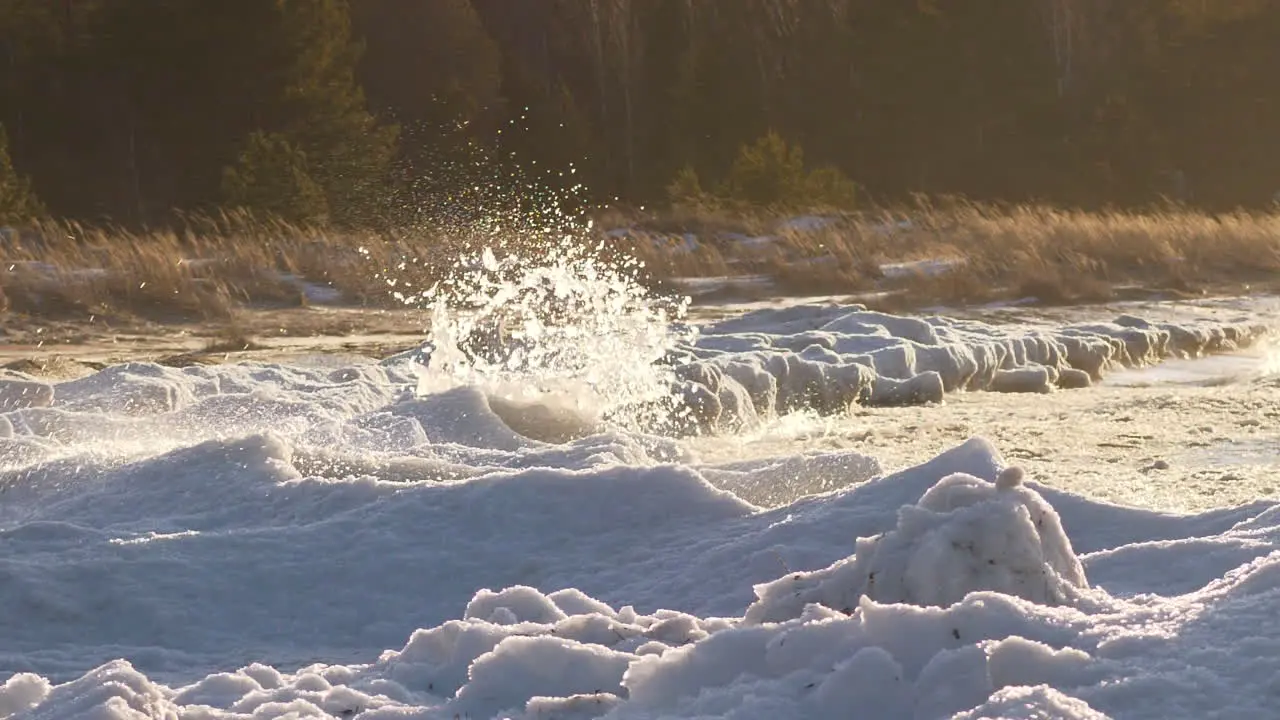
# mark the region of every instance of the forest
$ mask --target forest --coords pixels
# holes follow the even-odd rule
[[[700,193],[758,204],[828,203],[842,208],[890,204],[915,196],[958,196],[981,202],[1036,203],[1075,209],[1135,208],[1170,200],[1212,212],[1270,207],[1280,187],[1280,2],[1261,0],[248,0],[0,0],[0,224],[41,216],[141,227],[161,227],[183,214],[242,208],[295,221],[365,228],[428,220],[467,190],[531,177],[551,187],[575,186],[588,202],[659,206]]]

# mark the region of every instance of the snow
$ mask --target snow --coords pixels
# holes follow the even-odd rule
[[[1261,419],[1276,391],[1266,322],[1246,316],[1117,317],[1014,323],[954,316],[898,317],[851,306],[813,305],[755,311],[708,323],[673,345],[652,372],[698,412],[669,400],[637,415],[509,392],[512,376],[439,376],[420,352],[347,368],[254,363],[176,369],[145,363],[119,364],[82,379],[55,383],[11,372],[0,377],[0,638],[0,718],[836,718],[1135,718],[1268,717],[1280,699],[1280,642],[1273,610],[1280,597],[1280,503],[1260,499],[1186,514],[1111,503],[1077,483],[1091,471],[1117,485],[1120,469],[1095,456],[1070,463],[1040,462],[991,421],[999,446],[971,430],[913,425],[982,407],[1050,420],[1016,420],[1019,443],[1035,432],[1082,437],[1114,431],[1103,415],[1055,418],[1132,392],[1144,401],[1143,427],[1179,446],[1198,423],[1241,414],[1241,396]],[[903,431],[886,445],[871,438],[831,447],[813,428],[862,420]],[[581,370],[588,387],[606,387],[626,348],[602,341],[600,363]],[[1174,369],[1218,365],[1231,383],[1183,382]],[[638,331],[631,361],[642,365],[662,343]],[[1261,453],[1269,434],[1260,419],[1250,435]],[[1036,449],[1066,449],[1069,439],[1049,436]],[[1165,467],[1190,461],[1170,453]]]
[[[814,233],[830,227],[837,223],[837,218],[817,215],[806,215],[786,219],[778,223],[777,231],[781,233],[791,232],[796,233]]]
[[[855,554],[819,572],[794,574],[756,588],[759,600],[748,608],[743,620],[748,623],[779,622],[802,615],[804,608],[814,603],[851,613],[863,597],[874,601],[945,607],[961,602],[972,592],[991,589],[1046,605],[1066,604],[1073,596],[1073,589],[1089,586],[1057,515],[1039,494],[1022,486],[1022,469],[1014,467],[1002,471],[993,486],[965,473],[948,476],[926,492],[917,505],[899,508],[897,528],[857,544]]]
[[[680,276],[668,278],[669,282],[701,303],[712,304],[730,297],[738,299],[768,297],[775,303],[795,295],[794,288],[786,290],[780,287],[773,274],[762,272],[781,263],[792,270],[837,266],[841,260],[828,252],[814,256],[789,241],[809,238],[824,247],[819,236],[824,233],[840,233],[840,217],[808,215],[783,219],[775,223],[768,233],[760,234],[724,230],[706,231],[703,235],[687,232],[678,235],[633,227],[615,228],[601,232],[607,241],[628,241],[676,256],[694,254],[705,246],[717,249],[728,267],[740,268],[740,273],[724,276]],[[841,296],[840,300],[861,299],[900,293],[889,286],[913,278],[942,276],[966,264],[963,258],[944,256],[880,262],[876,265],[881,279],[889,282],[877,291]],[[915,229],[915,224],[910,219],[863,224],[860,230],[848,230],[882,236],[890,236]],[[806,300],[819,299],[819,295],[811,295]]]
[[[603,236],[611,240],[626,240],[646,244],[654,249],[666,251],[676,255],[690,254],[695,252],[703,245],[698,236],[692,233],[671,234],[651,231],[630,227],[623,227],[604,231]]]
[[[766,275],[739,275],[735,276],[685,277],[672,278],[671,282],[683,292],[699,300],[704,300],[710,296],[727,293],[766,293],[774,291],[774,284],[772,278]]]
[[[7,371],[0,371],[0,412],[4,412],[29,407],[46,407],[53,401],[53,389],[50,385],[26,378],[16,373],[11,373]]]
[[[890,263],[882,263],[879,267],[881,273],[884,277],[894,279],[903,279],[913,277],[933,277],[953,271],[966,262],[962,258],[929,258],[920,260]]]
[[[277,276],[280,282],[295,287],[306,300],[308,304],[317,305],[335,305],[342,303],[343,295],[340,289],[308,281],[303,278],[292,273],[278,272]]]
[[[740,233],[726,233],[721,237],[736,250],[748,253],[758,253],[768,250],[781,243],[782,238],[774,235],[748,235]]]

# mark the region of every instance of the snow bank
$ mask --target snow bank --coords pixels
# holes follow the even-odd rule
[[[625,240],[637,243],[645,244],[656,250],[666,251],[675,254],[688,254],[696,252],[703,244],[698,236],[692,233],[675,234],[652,231],[630,227],[610,229],[602,234],[607,238],[613,240]]]
[[[677,393],[691,409],[683,429],[689,432],[730,432],[766,416],[804,410],[827,414],[844,413],[851,405],[894,405],[940,403],[947,393],[968,390],[1045,393],[1090,386],[1111,369],[1147,366],[1172,357],[1186,358],[1235,350],[1252,344],[1269,331],[1264,325],[1250,323],[1222,324],[1205,321],[1182,324],[1152,322],[1126,315],[1110,323],[1073,324],[1053,329],[1038,329],[943,317],[914,318],[869,311],[862,307],[832,304],[763,309],[702,326],[696,343],[679,348],[671,358],[681,383]]]
[[[336,305],[342,303],[343,295],[341,291],[333,287],[309,281],[304,278],[292,273],[276,272],[275,277],[282,285],[289,285],[297,289],[301,297],[310,305]]]
[[[890,263],[884,263],[879,266],[880,272],[884,277],[894,279],[907,279],[915,277],[935,277],[952,272],[963,266],[966,261],[962,258],[933,258],[920,260]]]
[[[584,717],[846,717],[852,707],[878,718],[1011,717],[1201,717],[1210,710],[1262,717],[1274,703],[1265,679],[1280,672],[1280,647],[1263,633],[1280,593],[1280,508],[1264,505],[1185,518],[1106,506],[1025,483],[987,443],[977,439],[917,468],[765,512],[714,488],[697,472],[678,465],[597,463],[594,454],[530,443],[510,451],[486,450],[491,466],[458,480],[303,474],[295,460],[305,447],[298,439],[266,434],[94,465],[74,474],[69,460],[9,474],[3,538],[3,664],[12,674],[0,690],[0,712],[19,718],[108,717]],[[428,449],[399,424],[416,412],[371,423],[368,412],[353,418],[418,452]],[[1159,595],[1171,566],[1212,579],[1178,594]],[[456,438],[440,448],[472,462],[479,458]],[[1124,542],[1098,544],[1116,524],[1127,532]],[[739,464],[717,472],[747,474],[769,465]],[[1086,538],[1093,555],[1076,556],[1074,539]],[[849,464],[812,453],[812,466]],[[597,451],[619,440],[591,439]],[[515,469],[528,452],[532,469]]]

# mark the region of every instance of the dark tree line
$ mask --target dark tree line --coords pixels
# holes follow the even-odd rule
[[[299,219],[354,225],[384,224],[478,182],[501,184],[516,167],[582,183],[595,198],[659,203],[676,177],[723,178],[744,146],[773,131],[802,149],[805,162],[838,170],[878,201],[945,192],[988,200],[1037,200],[1083,206],[1142,204],[1166,195],[1213,209],[1267,205],[1280,186],[1280,0],[345,0],[0,0],[0,173],[0,216],[37,212],[134,224],[163,223],[175,212],[244,205]]]

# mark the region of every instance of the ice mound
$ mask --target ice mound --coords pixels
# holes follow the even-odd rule
[[[1044,605],[1070,604],[1075,589],[1088,587],[1082,565],[1074,553],[1057,514],[1039,494],[1022,484],[1022,470],[1015,467],[1002,471],[994,484],[966,474],[949,475],[927,491],[916,505],[899,508],[897,527],[877,537],[858,539],[855,554],[820,571],[795,573],[755,589],[759,600],[747,609],[744,621],[754,624],[782,621],[800,616],[808,604],[816,603],[851,614],[863,597],[879,602],[945,607],[960,602],[972,592],[989,590],[1019,597]]]
[[[902,614],[868,601],[850,618],[813,605],[804,616],[786,623],[751,627],[664,610],[647,616],[627,607],[617,610],[577,592],[546,594],[516,586],[500,593],[479,593],[463,619],[414,633],[404,647],[363,666],[310,665],[288,674],[257,664],[173,688],[153,682],[124,661],[110,662],[71,682],[55,686],[32,674],[16,674],[0,692],[0,702],[18,711],[35,706],[34,717],[72,717],[97,711],[109,717],[166,717],[202,711],[204,717],[401,717],[412,709],[429,717],[538,717],[540,712],[572,710],[583,717],[728,716],[842,717],[854,706],[882,718],[941,717],[982,702],[997,688],[1028,683],[1090,679],[1100,675],[1088,654],[1017,636],[1002,639],[1001,615],[1027,611],[992,598],[978,599],[946,611]],[[1047,627],[1033,613],[1022,620],[1019,630],[1060,643],[1071,634]],[[473,606],[479,604],[491,619],[473,617]]]
[[[1050,329],[998,325],[941,316],[914,318],[869,311],[859,305],[803,305],[779,309],[765,309],[699,327],[697,342],[681,344],[669,358],[680,382],[677,392],[692,409],[683,430],[690,432],[730,432],[765,416],[807,409],[829,415],[845,412],[852,404],[877,405],[929,404],[942,401],[946,393],[967,390],[1043,393],[1088,387],[1113,368],[1145,366],[1172,357],[1193,357],[1247,347],[1269,332],[1265,326],[1247,322],[1221,325],[1202,320],[1184,324],[1156,323],[1126,315],[1110,323],[1082,323]]]
[[[883,474],[883,468],[876,459],[855,451],[812,451],[779,458],[768,458],[698,467],[700,473],[716,486],[761,507],[776,507],[787,504],[795,497],[833,491],[870,480]]]

